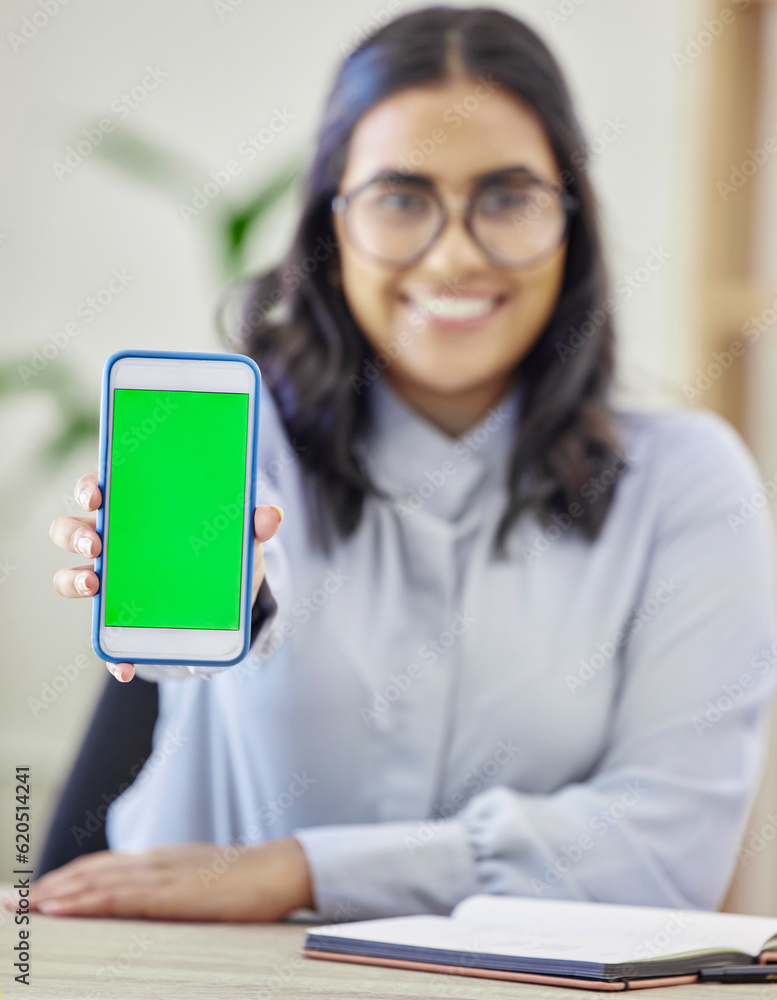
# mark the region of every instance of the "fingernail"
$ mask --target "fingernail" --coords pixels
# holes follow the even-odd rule
[[[78,499],[79,504],[86,509],[88,509],[90,501],[91,493],[89,489],[84,490],[79,494]]]
[[[79,552],[87,556],[91,556],[92,540],[87,534],[80,534],[77,540],[76,547]]]
[[[78,592],[84,595],[88,595],[89,593],[87,578],[87,573],[82,573],[77,576],[76,581],[76,588]]]
[[[279,517],[279,522],[283,520],[284,515],[283,510],[280,506],[274,504],[268,505],[277,512]]]

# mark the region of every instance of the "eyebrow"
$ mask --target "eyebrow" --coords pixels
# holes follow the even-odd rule
[[[381,169],[365,183],[371,183],[377,180],[384,180],[395,184],[414,183],[430,188],[434,187],[434,181],[428,174],[410,173],[392,169]],[[544,183],[543,179],[539,177],[525,165],[515,165],[479,174],[474,176],[473,180],[476,187],[481,187],[491,182],[500,179],[505,174],[522,174],[526,179]]]

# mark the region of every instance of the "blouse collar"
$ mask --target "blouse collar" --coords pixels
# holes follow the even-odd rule
[[[369,423],[361,448],[362,456],[376,485],[402,504],[409,503],[413,509],[421,504],[426,512],[451,521],[466,513],[475,493],[488,481],[504,479],[520,410],[520,387],[516,385],[475,425],[458,437],[451,437],[418,413],[397,394],[384,377],[379,377],[365,390],[368,394]]]

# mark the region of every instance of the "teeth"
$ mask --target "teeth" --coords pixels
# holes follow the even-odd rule
[[[430,298],[414,298],[412,303],[422,310],[442,318],[465,319],[484,315],[491,311],[496,301],[494,297],[460,297],[452,299]]]

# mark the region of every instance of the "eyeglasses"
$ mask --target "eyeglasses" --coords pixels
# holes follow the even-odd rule
[[[559,246],[567,233],[571,216],[579,208],[579,200],[556,185],[538,178],[525,168],[509,168],[481,178],[473,194],[465,198],[464,225],[473,240],[494,265],[504,268],[525,268],[539,263]],[[429,178],[392,171],[384,171],[348,193],[334,196],[331,203],[332,210],[343,214],[346,232],[358,251],[370,259],[391,267],[408,267],[420,260],[445,229],[449,216],[447,204]]]

